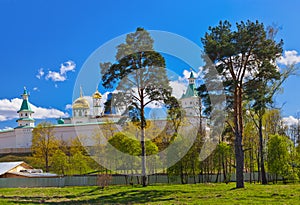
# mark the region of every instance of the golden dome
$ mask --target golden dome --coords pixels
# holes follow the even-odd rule
[[[73,104],[72,108],[75,109],[89,109],[90,107],[90,106],[88,102],[85,98],[81,97],[80,97],[76,99]]]
[[[101,99],[102,97],[102,96],[97,89],[96,91],[93,95],[92,97],[95,99]]]

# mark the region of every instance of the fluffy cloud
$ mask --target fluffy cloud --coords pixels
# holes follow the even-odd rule
[[[22,99],[16,98],[10,100],[8,99],[0,99],[0,121],[10,120],[13,119],[18,118],[18,114],[17,111],[19,110],[22,103]],[[56,118],[61,117],[68,117],[68,114],[56,109],[52,108],[45,108],[36,106],[32,104],[31,105],[32,110],[36,113],[33,114],[33,118],[38,119]]]
[[[0,129],[0,131],[3,131],[12,129],[14,128],[10,127],[7,126],[2,129]]]
[[[277,59],[277,62],[284,65],[291,65],[296,64],[300,62],[300,56],[299,56],[297,51],[293,50],[289,51],[285,51],[284,54],[284,55]]]
[[[49,79],[55,82],[61,82],[66,80],[66,76],[60,74],[60,73],[52,71],[48,71],[48,73],[45,78],[46,80],[50,80]]]
[[[298,119],[296,119],[296,118],[292,116],[290,116],[282,118],[282,120],[285,125],[290,126],[298,123]]]
[[[63,75],[64,75],[68,72],[70,71],[74,72],[75,70],[76,64],[72,61],[68,60],[70,61],[64,62],[66,63],[61,64],[60,70],[60,74]]]
[[[67,78],[67,73],[71,71],[74,72],[76,67],[76,65],[73,61],[69,60],[69,61],[62,63],[60,67],[59,71],[53,71],[49,70],[47,74],[45,75],[43,68],[42,68],[38,70],[38,74],[35,76],[39,79],[43,79],[42,78],[44,75],[46,80],[50,80],[54,82],[62,82],[66,80]]]
[[[69,110],[72,109],[72,104],[68,104],[65,106],[65,110]]]
[[[188,70],[184,70],[183,73],[183,77],[178,76],[178,80],[172,81],[170,81],[170,85],[172,88],[173,89],[172,94],[174,96],[178,99],[181,98],[182,94],[186,91],[188,83],[188,79],[190,76],[191,71]],[[199,72],[195,73],[193,70],[193,73],[195,78],[202,78],[203,72],[203,68],[201,67],[199,67]]]
[[[38,70],[38,74],[35,76],[39,79],[41,79],[44,75],[45,74],[43,70],[43,68],[41,68]]]
[[[45,108],[39,107],[32,105],[31,106],[32,110],[35,112],[33,116],[36,119],[41,119],[54,118],[65,117],[69,117],[68,113],[65,113],[61,111],[54,108]]]
[[[178,99],[179,99],[187,88],[187,82],[186,82],[179,80],[175,80],[177,81],[172,81],[171,80],[170,85],[172,88],[172,95]]]

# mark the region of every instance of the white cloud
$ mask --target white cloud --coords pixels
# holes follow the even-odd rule
[[[76,64],[72,61],[70,60],[62,64],[61,65],[60,70],[60,74],[63,75],[64,75],[68,72],[70,71],[74,72],[75,70]]]
[[[18,114],[17,111],[19,110],[22,103],[22,99],[16,98],[10,100],[8,99],[0,99],[0,121],[10,120],[13,119],[18,118]],[[38,119],[56,118],[61,117],[66,117],[70,116],[68,114],[56,109],[52,108],[48,108],[38,107],[32,104],[31,103],[31,108],[35,113],[33,114],[33,118]]]
[[[183,73],[183,77],[178,76],[178,80],[172,81],[170,81],[170,86],[171,86],[173,90],[172,91],[172,95],[179,99],[186,90],[188,85],[188,78],[190,77],[191,71],[187,70],[184,70]],[[203,74],[203,67],[199,67],[199,71],[197,73],[193,71],[194,76],[197,80],[197,78],[202,78]]]
[[[73,61],[69,60],[61,64],[59,71],[55,71],[49,70],[46,76],[43,68],[39,69],[37,74],[36,77],[40,79],[45,75],[45,79],[48,80],[50,80],[54,82],[62,82],[66,80],[67,80],[67,73],[71,71],[74,72],[76,67],[76,65]]]
[[[282,120],[285,125],[290,126],[298,123],[298,119],[296,119],[296,118],[292,116],[290,116],[282,118]]]
[[[41,79],[44,75],[45,74],[43,70],[43,68],[41,68],[38,70],[38,74],[35,76],[39,79]]]
[[[60,73],[52,71],[48,71],[48,73],[45,78],[46,80],[50,80],[49,79],[55,82],[61,82],[66,80],[66,76],[60,74]]]
[[[39,91],[38,87],[34,87],[33,90],[34,91]]]
[[[1,99],[0,102],[0,121],[10,120],[18,117],[17,111],[19,110],[22,102],[22,100],[18,98],[15,98],[10,100],[6,99]]]
[[[171,80],[170,85],[172,88],[172,95],[178,99],[181,98],[182,94],[186,91],[187,87],[187,82],[183,82],[183,81],[178,80],[176,81],[172,81]]]
[[[63,117],[69,117],[68,113],[65,113],[59,110],[52,108],[47,108],[37,107],[33,105],[31,105],[32,110],[36,113],[33,114],[33,118],[38,119],[56,118]]]
[[[284,54],[284,55],[277,59],[277,62],[284,65],[291,65],[295,64],[300,63],[300,56],[299,56],[297,51],[293,50],[289,51],[285,51]]]
[[[66,110],[68,110],[72,109],[72,104],[67,104],[65,107]]]
[[[4,131],[14,129],[11,127],[6,126],[6,128],[5,126],[2,130],[1,128],[0,131]]]

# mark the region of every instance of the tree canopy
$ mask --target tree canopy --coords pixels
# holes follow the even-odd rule
[[[235,135],[235,148],[236,166],[237,188],[241,188],[244,187],[244,179],[243,175],[244,163],[243,136],[243,103],[246,96],[245,94],[247,89],[253,89],[253,86],[260,85],[255,83],[251,86],[245,86],[262,78],[276,79],[278,73],[275,61],[282,53],[282,40],[278,43],[272,39],[267,37],[267,33],[263,24],[258,22],[251,22],[251,21],[236,23],[236,28],[232,28],[231,24],[227,21],[221,22],[215,27],[209,27],[209,32],[206,33],[202,41],[206,55],[210,58],[218,72],[221,76],[224,82],[225,93],[227,96],[229,111],[233,110],[230,115],[232,117],[233,125],[230,125]],[[210,74],[212,67],[208,63],[204,68],[207,72],[206,77]],[[264,103],[265,101],[260,102]]]
[[[146,125],[145,110],[146,106],[154,102],[162,102],[171,95],[171,88],[167,76],[165,66],[165,61],[162,55],[153,49],[153,40],[148,32],[142,28],[137,28],[136,32],[128,34],[126,37],[126,42],[117,46],[116,63],[106,62],[100,63],[103,85],[106,88],[111,88],[116,86],[117,93],[115,96],[114,105],[122,107],[127,111],[126,115],[134,121],[139,122],[142,159],[142,165],[143,185],[146,186],[147,182],[146,167],[145,129]]]

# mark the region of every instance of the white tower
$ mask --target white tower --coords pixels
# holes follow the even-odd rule
[[[186,91],[182,96],[180,99],[181,103],[182,103],[182,107],[185,111],[186,112],[186,116],[199,116],[200,114],[199,112],[200,100],[196,90],[195,81],[196,77],[195,79],[193,72],[191,70],[190,77],[187,79],[189,80],[189,84]]]
[[[20,110],[18,111],[19,117],[16,121],[18,122],[18,127],[14,128],[16,139],[16,148],[29,148],[31,145],[32,135],[32,131],[34,127],[34,121],[35,121],[32,117],[32,113],[34,113],[31,108],[28,99],[29,95],[27,92],[26,88],[24,86],[24,91],[22,95],[21,95],[23,99]]]
[[[24,91],[22,95],[23,101],[20,110],[18,111],[19,117],[20,118],[16,120],[18,123],[18,127],[34,127],[34,121],[35,121],[32,117],[32,113],[34,113],[31,108],[28,100],[29,94],[28,94],[26,89],[24,86]]]
[[[102,96],[98,90],[97,88],[96,90],[92,97],[93,99],[93,113],[94,117],[100,117],[102,115],[101,106],[101,102]]]

